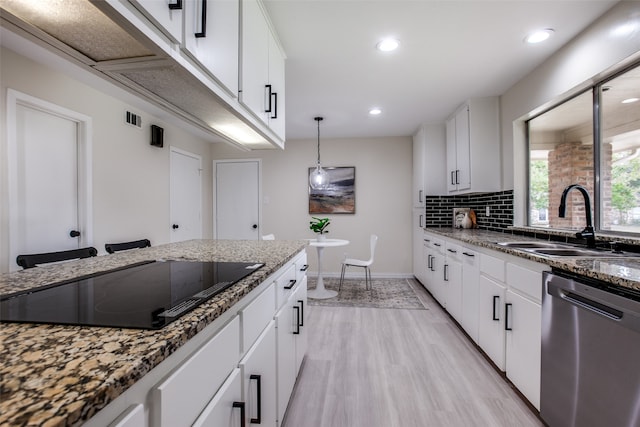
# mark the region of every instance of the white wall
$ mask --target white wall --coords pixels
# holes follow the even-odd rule
[[[521,167],[526,163],[526,145],[524,120],[546,108],[583,90],[606,75],[635,61],[640,59],[640,1],[622,1],[616,5],[543,64],[504,93],[501,98],[501,112],[503,155],[503,189],[514,189],[514,225],[523,225],[526,221],[526,168]],[[617,35],[614,30],[624,24],[635,24],[635,30],[623,36]]]
[[[169,203],[169,145],[175,146],[202,156],[203,160],[203,237],[212,237],[212,175],[211,144],[144,111],[94,89],[55,70],[32,61],[3,47],[0,53],[0,75],[2,128],[6,130],[6,94],[8,87],[91,117],[93,126],[93,204],[94,246],[103,253],[105,242],[149,238],[153,245],[170,242]],[[0,271],[8,271],[8,253],[8,185],[7,181],[6,132],[2,132],[0,143],[0,249]],[[164,149],[150,146],[150,124],[155,124],[164,128]],[[124,114],[128,110],[141,114],[143,119],[142,130],[124,123]]]
[[[340,263],[346,251],[350,257],[367,258],[369,253],[369,237],[371,233],[379,234],[379,239],[376,260],[372,270],[373,276],[409,276],[411,272],[411,207],[412,141],[410,137],[393,137],[395,138],[321,140],[321,163],[326,166],[356,166],[356,215],[318,215],[331,217],[328,237],[348,239],[352,243],[348,246],[325,250],[324,268],[328,273],[339,274]],[[247,153],[222,145],[214,145],[212,149],[214,159],[262,158],[263,221],[262,234],[274,233],[277,239],[295,239],[316,238],[308,226],[311,216],[308,212],[308,168],[314,166],[317,154],[317,140],[312,140],[287,141],[284,151],[258,151]],[[317,271],[317,256],[314,249],[308,250],[311,271]],[[352,269],[353,273],[362,274],[362,269]]]

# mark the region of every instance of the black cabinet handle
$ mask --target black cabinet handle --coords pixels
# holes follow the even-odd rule
[[[270,117],[273,119],[277,119],[278,112],[278,108],[277,93],[275,92],[273,92],[272,96],[274,101],[273,104],[274,106],[273,111],[274,109],[274,114]]]
[[[456,170],[455,173],[455,183],[456,185],[460,184],[459,181],[459,170]]]
[[[71,230],[69,234],[70,237],[75,238],[80,236],[82,234],[79,231],[75,230]]]
[[[291,307],[295,310],[296,314],[296,330],[292,333],[295,335],[300,334],[300,307],[296,305],[296,306]]]
[[[442,245],[438,243],[434,243],[434,246],[439,247]]]
[[[240,408],[241,414],[241,420],[240,425],[241,427],[245,427],[245,402],[240,402],[234,401],[233,404],[233,408]]]
[[[475,255],[471,253],[463,252],[463,255],[470,257],[474,257]]]
[[[201,0],[202,2],[201,24],[201,31],[196,33],[195,32],[195,37],[198,38],[202,38],[206,37],[206,26],[207,4],[207,0]]]
[[[250,418],[250,423],[257,424],[261,424],[261,375],[255,374],[250,375],[250,380],[257,380],[256,387],[256,391],[257,397],[256,401],[257,411],[257,418]]]
[[[423,190],[419,190],[418,194],[419,198],[418,196],[418,202],[421,203],[422,203],[423,199],[422,201]]]
[[[292,287],[296,284],[296,280],[295,279],[291,279],[293,280],[290,280],[288,285],[283,287],[285,288],[283,289],[288,289],[286,290],[292,289]]]
[[[455,185],[454,177],[455,171],[451,171],[451,185]]]
[[[429,270],[433,271],[432,264],[432,257],[433,259],[432,255],[428,255],[428,266]]]
[[[264,86],[266,91],[265,96],[266,101],[267,99],[267,107],[265,110],[266,113],[271,113],[272,111],[272,84],[268,84]]]
[[[444,267],[444,281],[448,281],[448,269],[449,265],[447,264],[445,264]]]
[[[176,0],[176,2],[174,3],[169,3],[168,6],[170,10],[180,10],[183,8],[182,1],[183,0]]]
[[[301,271],[305,271],[307,270],[309,266],[306,264],[302,266],[300,270]]]
[[[422,215],[419,215],[419,228],[423,228],[423,221],[424,215],[420,214]]]
[[[493,297],[493,319],[494,321],[498,321],[501,320],[497,317],[496,310],[496,302],[499,301],[500,296],[496,295],[494,296]]]
[[[447,249],[448,251],[455,254],[456,252],[457,254],[457,251],[452,249]]]
[[[302,300],[297,300],[297,301],[300,305],[300,313],[299,326],[304,327],[304,301]]]
[[[511,306],[512,308],[512,303],[506,303],[505,306],[505,331],[512,331],[512,327],[510,326],[509,325],[509,313]]]

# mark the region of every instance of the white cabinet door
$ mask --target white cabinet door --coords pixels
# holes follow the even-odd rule
[[[480,270],[479,269],[479,253],[463,247],[462,254],[462,318],[460,322],[462,326],[474,342],[478,343],[478,313],[479,285]]]
[[[185,26],[184,47],[190,56],[199,63],[234,97],[238,94],[239,35],[239,19],[240,7],[239,0],[185,0]]]
[[[432,239],[432,253],[430,273],[431,275],[431,285],[432,287],[431,292],[435,299],[444,307],[446,307],[446,293],[444,279],[445,256],[443,252],[444,248],[444,241],[437,239]]]
[[[268,77],[271,88],[271,108],[267,108],[268,120],[269,127],[284,141],[286,136],[285,127],[285,57],[272,33],[269,30],[268,35],[269,40],[268,51]]]
[[[457,190],[456,180],[456,171],[457,167],[456,158],[456,127],[455,116],[446,121],[446,154],[447,176],[447,189],[449,193]]]
[[[294,308],[294,316],[298,326],[294,333],[295,334],[296,368],[295,372],[296,378],[307,350],[308,344],[307,319],[308,315],[307,302],[307,279],[305,276],[303,280],[298,286],[292,297],[292,301],[293,307],[299,307],[296,309]]]
[[[470,154],[469,106],[464,106],[455,116],[456,151],[455,155],[456,161],[456,182],[458,191],[463,190],[470,189],[471,185],[471,178],[470,174],[471,170],[470,165],[471,161]]]
[[[416,278],[424,285],[424,281],[426,272],[424,261],[424,236],[423,228],[424,214],[424,209],[413,209],[412,241],[412,253],[413,257],[412,261],[413,273]]]
[[[425,129],[421,126],[418,131],[413,137],[413,171],[412,190],[413,208],[424,208],[425,204],[425,171],[426,149]]]
[[[129,0],[137,9],[142,11],[163,33],[171,38],[175,42],[180,43],[182,40],[183,16],[184,2],[181,0]]]
[[[269,29],[258,0],[242,0],[242,44],[241,91],[239,99],[245,106],[266,124],[268,120],[265,113],[269,78],[268,74],[269,64]]]
[[[461,322],[463,312],[462,311],[462,264],[460,258],[461,247],[446,242],[446,257],[443,280],[446,296],[446,306],[447,310],[456,321]]]
[[[272,283],[253,301],[239,313],[242,326],[242,351],[247,352],[272,319],[275,313],[276,302],[275,289],[275,284]]]
[[[506,296],[507,300],[505,317],[506,341],[506,370],[507,376],[524,396],[531,402],[536,409],[540,409],[540,377],[541,355],[541,305],[509,290]]]
[[[256,425],[273,427],[276,423],[276,394],[277,390],[276,383],[276,334],[275,321],[272,320],[240,363],[242,373],[244,394],[243,399],[246,405],[245,412],[246,425]]]
[[[478,344],[497,366],[500,370],[505,371],[505,339],[504,320],[505,286],[494,280],[482,274],[479,280],[479,331]]]
[[[281,310],[277,313],[275,318],[276,322],[277,362],[276,372],[277,374],[277,419],[279,423],[282,422],[296,378],[296,344],[294,332],[298,327],[293,325],[295,320],[292,299],[288,299]]]
[[[230,427],[244,425],[242,422],[242,416],[246,411],[245,402],[242,401],[242,379],[240,369],[235,368],[224,383],[193,424],[192,427]]]

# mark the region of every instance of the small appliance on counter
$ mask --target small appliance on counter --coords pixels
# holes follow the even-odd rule
[[[469,208],[453,208],[453,227],[456,228],[471,229],[477,227],[476,218],[475,212]]]
[[[160,329],[177,319],[249,275],[265,265],[261,263],[232,262],[151,261],[146,261],[115,269],[84,276],[30,290],[4,295],[0,299],[0,322],[16,322],[115,327],[145,329]]]

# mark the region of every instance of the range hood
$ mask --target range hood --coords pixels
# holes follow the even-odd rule
[[[233,94],[218,86],[212,78],[178,54],[179,46],[166,47],[170,43],[157,37],[165,46],[165,51],[153,40],[124,18],[105,1],[73,0],[0,0],[0,25],[36,43],[168,111],[219,141],[227,142],[246,150],[254,149],[283,148],[283,142],[261,122],[246,112]]]

